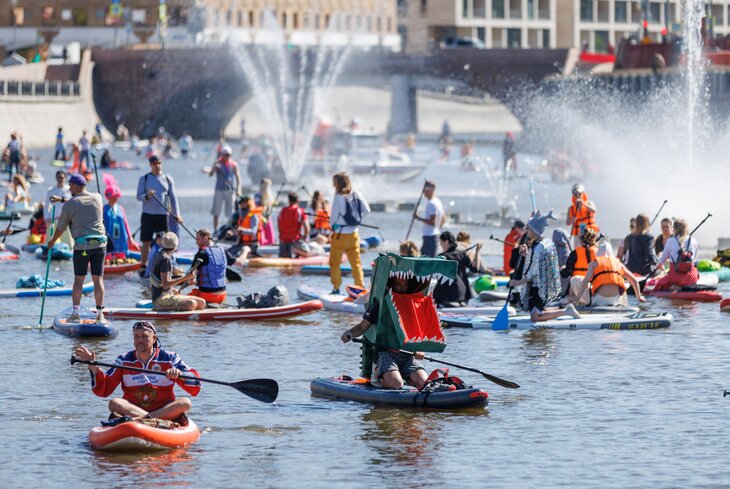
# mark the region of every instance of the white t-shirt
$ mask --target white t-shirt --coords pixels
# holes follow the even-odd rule
[[[433,226],[426,223],[423,224],[422,236],[437,236],[441,234],[441,222],[444,215],[444,211],[442,203],[437,197],[434,197],[427,201],[425,211],[425,219],[427,220],[432,216],[436,216],[435,222]]]
[[[54,207],[56,208],[55,213],[55,219],[58,220],[61,214],[63,203],[59,202],[50,205],[50,199],[52,196],[63,197],[68,201],[71,197],[70,191],[68,187],[65,187],[62,189],[55,186],[49,188],[46,195],[46,199],[44,207],[44,219],[49,222],[51,218],[51,208]]]

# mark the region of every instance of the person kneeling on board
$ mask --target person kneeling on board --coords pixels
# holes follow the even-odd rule
[[[167,232],[161,239],[162,248],[155,258],[152,271],[149,278],[150,282],[151,298],[153,302],[153,309],[159,311],[185,311],[200,310],[206,308],[206,301],[201,298],[182,294],[173,287],[195,278],[195,270],[190,271],[181,278],[172,279],[172,256],[178,245],[178,238],[173,232]]]
[[[577,302],[590,287],[590,306],[627,306],[628,302],[625,285],[625,281],[629,282],[633,288],[637,298],[641,302],[645,302],[638,283],[632,272],[617,258],[608,254],[601,256],[599,250],[598,255],[588,266],[586,274],[576,295],[568,298],[568,302]]]
[[[199,248],[197,253],[194,258],[193,267],[197,272],[196,287],[191,291],[190,295],[204,299],[208,303],[213,303],[220,304],[224,302],[227,296],[225,278],[227,259],[226,254],[222,247],[215,245],[211,247],[211,238],[212,234],[210,230],[204,228],[197,231],[196,236],[196,242]]]

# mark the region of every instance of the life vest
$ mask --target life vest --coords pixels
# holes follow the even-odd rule
[[[260,217],[259,219],[258,224],[255,235],[247,234],[241,234],[241,242],[246,245],[251,244],[256,244],[260,242],[262,222]],[[251,217],[257,213],[252,210],[248,210],[250,211],[243,217],[238,219],[238,227],[245,228],[251,228]],[[257,212],[261,218],[260,213],[262,211]]]
[[[301,208],[296,205],[291,205],[281,210],[278,218],[279,240],[282,243],[289,243],[297,241],[302,238],[301,232],[302,222],[304,218],[304,214]]]
[[[44,219],[42,216],[34,219],[33,224],[30,230],[30,235],[40,236],[40,243],[45,243],[45,236],[47,232],[47,227]]]
[[[577,207],[577,200],[574,195],[572,198],[572,204],[568,211],[570,217],[574,217],[573,226],[571,232],[571,236],[579,236],[581,233],[581,227],[589,228],[599,232],[600,230],[596,224],[595,219],[595,212],[590,210],[587,206],[582,205],[579,211]],[[588,201],[587,195],[582,192],[581,197],[583,203]]]
[[[576,260],[572,275],[573,276],[579,276],[583,277],[587,274],[588,265],[595,259],[598,248],[595,245],[587,249],[585,246],[580,246],[575,248],[576,256]]]
[[[620,262],[617,258],[610,256],[601,256],[595,258],[597,265],[594,270],[594,274],[591,283],[593,294],[597,291],[604,285],[617,285],[623,294],[625,290],[624,272]]]
[[[224,250],[219,246],[212,246],[204,248],[208,258],[208,263],[199,269],[197,279],[198,287],[202,289],[218,289],[225,288],[225,272],[227,264],[227,259]]]
[[[512,229],[504,239],[503,252],[503,270],[506,275],[509,275],[513,269],[510,265],[510,260],[514,249],[518,242],[520,237],[519,233],[516,229]]]
[[[103,220],[107,235],[113,246],[113,252],[126,254],[128,250],[128,244],[129,238],[127,231],[125,211],[120,205],[116,209],[106,204],[103,211]]]
[[[320,232],[324,231],[327,232],[331,232],[331,227],[329,221],[329,217],[328,212],[322,209],[317,211],[315,217],[313,225],[314,229]]]

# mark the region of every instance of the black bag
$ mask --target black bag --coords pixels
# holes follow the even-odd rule
[[[258,293],[248,294],[242,297],[237,297],[237,303],[239,308],[244,308],[248,309],[253,308],[266,308],[284,306],[289,304],[289,294],[287,288],[281,285],[277,285],[269,290],[265,295]]]
[[[351,200],[345,197],[345,213],[343,217],[345,222],[349,226],[357,226],[361,224],[362,220],[362,204],[357,195],[353,193]]]

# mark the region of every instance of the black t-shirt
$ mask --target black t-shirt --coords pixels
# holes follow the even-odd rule
[[[159,252],[155,257],[152,271],[152,275],[155,280],[161,281],[162,276],[172,271],[172,263],[169,257],[162,252]],[[151,283],[151,297],[153,302],[157,300],[166,290],[161,287],[157,287]]]

